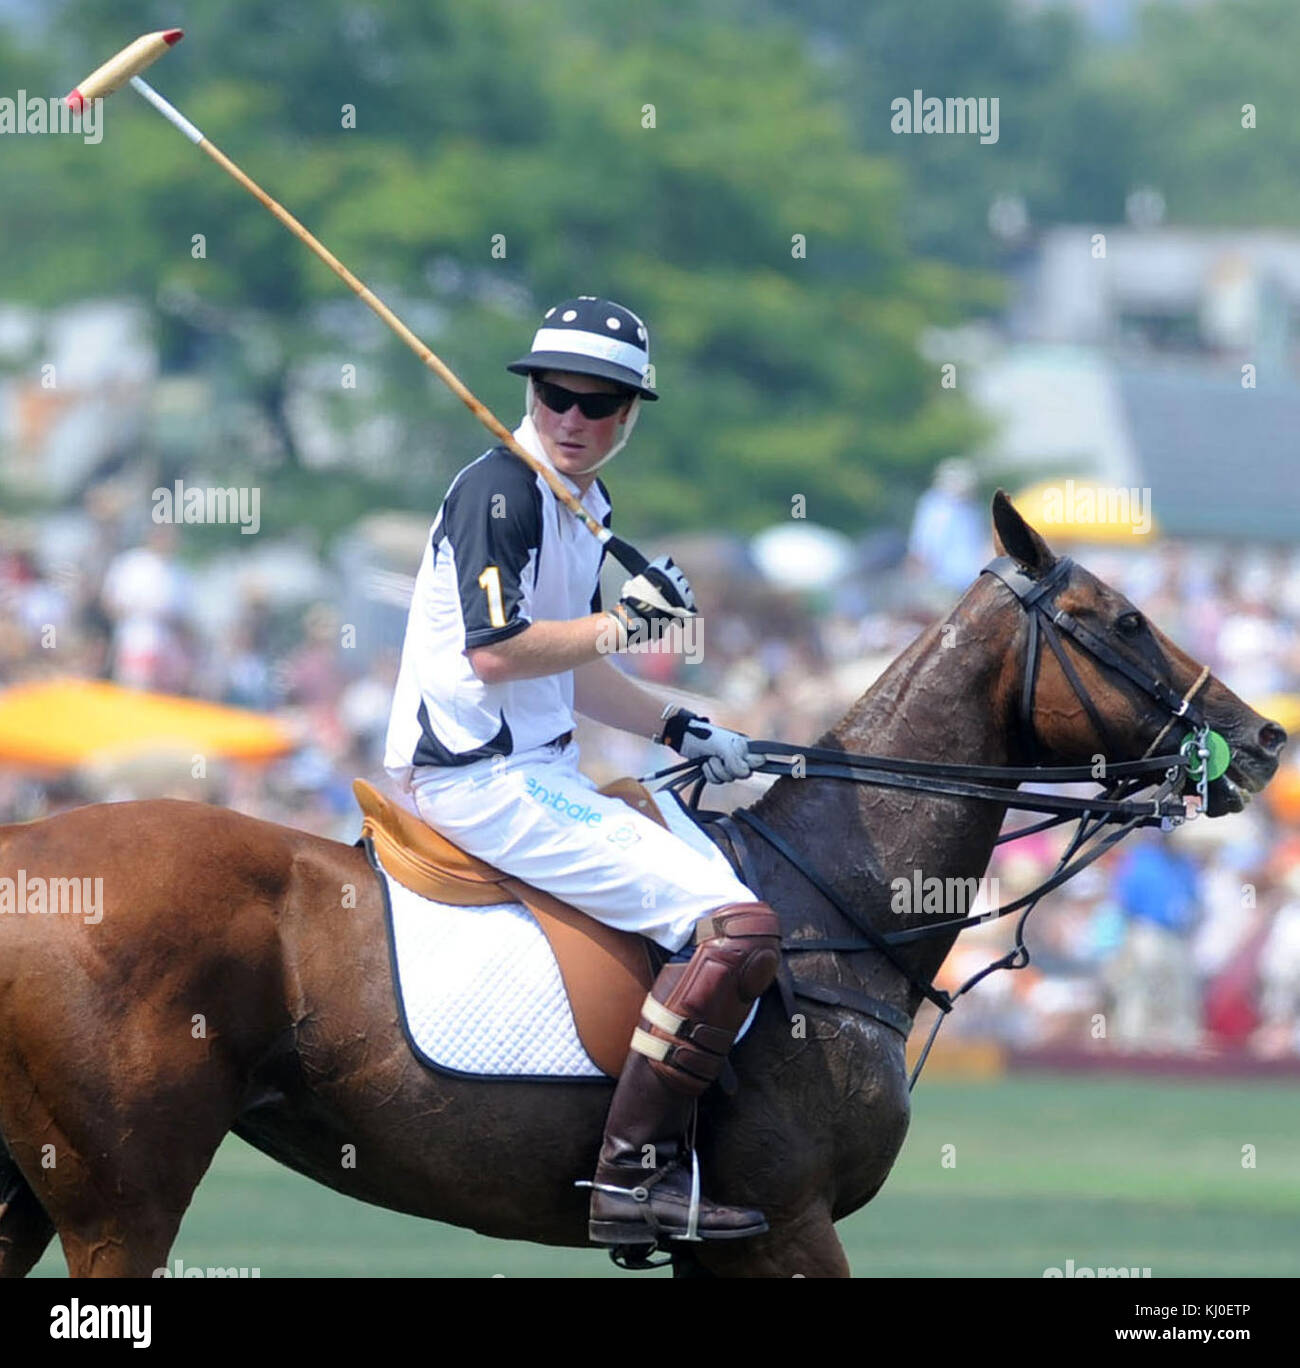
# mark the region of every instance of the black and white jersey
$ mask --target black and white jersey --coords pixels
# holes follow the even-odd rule
[[[432,528],[415,584],[386,743],[385,768],[404,787],[414,767],[456,766],[545,744],[573,727],[573,672],[492,684],[479,680],[465,654],[466,649],[506,640],[537,620],[571,620],[600,610],[599,581],[603,547],[557,499],[545,481],[505,447],[494,447],[459,473],[448,490]],[[595,480],[581,502],[599,523],[609,526],[611,506],[602,482]]]

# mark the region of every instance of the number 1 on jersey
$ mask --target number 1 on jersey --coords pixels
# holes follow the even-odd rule
[[[476,581],[487,593],[490,623],[491,627],[503,627],[507,625],[504,608],[499,567],[495,565],[488,565]]]

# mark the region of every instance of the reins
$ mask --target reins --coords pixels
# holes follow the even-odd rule
[[[1102,777],[1093,766],[995,766],[934,762],[858,754],[827,747],[800,747],[769,740],[751,740],[749,753],[755,772],[790,777],[825,778],[1001,804],[1008,808],[1053,814],[1045,820],[998,836],[999,845],[1078,818],[1078,826],[1051,875],[1028,894],[984,914],[883,934],[856,913],[778,832],[746,807],[729,814],[698,811],[705,781],[701,761],[687,761],[650,775],[676,794],[690,787],[687,807],[700,821],[715,824],[728,836],[747,886],[760,891],[744,827],[771,846],[859,932],[862,938],[804,938],[783,942],[784,953],[876,951],[939,1013],[908,1082],[915,1086],[941,1025],[957,999],[998,969],[1023,969],[1031,960],[1023,937],[1028,917],[1045,894],[1064,884],[1141,826],[1172,830],[1192,815],[1181,793],[1189,776],[1195,781],[1204,811],[1211,779],[1211,733],[1194,698],[1211,675],[1207,666],[1182,697],[1164,681],[1114,652],[1106,642],[1051,602],[1074,562],[1062,556],[1043,577],[1034,580],[1009,557],[995,557],[981,572],[995,575],[1018,598],[1029,618],[1026,669],[1020,697],[1020,725],[1031,752],[1043,753],[1033,723],[1033,702],[1042,642],[1046,640],[1103,742],[1110,746],[1110,734],[1059,640],[1058,630],[1070,635],[1082,649],[1150,694],[1171,716],[1141,759],[1105,765]],[[1013,948],[949,994],[921,978],[899,959],[895,948],[997,919],[1020,910]],[[878,1020],[907,1039],[914,1020],[903,1010],[849,987],[828,987],[792,977],[783,962],[780,984],[789,1012],[792,995],[857,1011]],[[1085,798],[1065,794],[1019,793],[1011,784],[1057,785],[1092,781],[1102,784],[1099,794]],[[1175,722],[1183,720],[1189,731],[1177,753],[1153,755]],[[1131,795],[1153,786],[1157,773],[1164,776],[1146,800]],[[1118,829],[1100,838],[1107,825]]]

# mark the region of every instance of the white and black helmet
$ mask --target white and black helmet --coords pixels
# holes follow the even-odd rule
[[[524,376],[547,369],[601,377],[624,385],[649,401],[659,397],[649,384],[650,368],[648,331],[640,318],[616,302],[592,296],[582,296],[562,302],[547,311],[533,341],[530,353],[507,366],[507,370]]]

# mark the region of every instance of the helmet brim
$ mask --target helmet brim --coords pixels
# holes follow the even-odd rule
[[[642,384],[635,372],[623,366],[596,358],[561,352],[534,352],[508,365],[506,369],[514,374],[524,375],[549,370],[581,374],[611,380],[650,401],[657,401],[659,397],[655,391]]]

